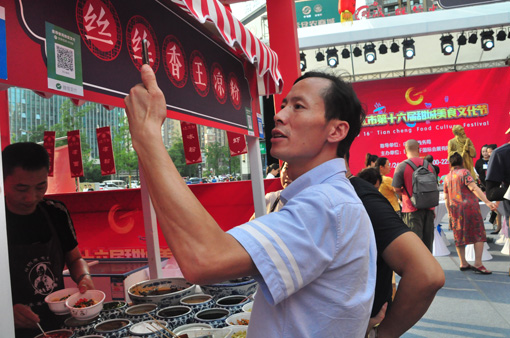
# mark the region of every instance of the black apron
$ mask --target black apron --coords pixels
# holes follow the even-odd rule
[[[40,324],[46,331],[59,329],[68,315],[60,316],[55,315],[49,308],[44,300],[47,295],[57,290],[64,288],[63,271],[65,264],[64,254],[57,234],[54,226],[46,210],[38,204],[37,208],[42,214],[47,223],[51,233],[50,239],[44,243],[38,243],[26,245],[9,245],[9,256],[10,268],[11,288],[14,305],[20,303],[30,306],[33,312],[39,315],[40,319]],[[38,329],[34,330],[28,329],[16,329],[16,338],[24,337],[32,338],[41,333]]]

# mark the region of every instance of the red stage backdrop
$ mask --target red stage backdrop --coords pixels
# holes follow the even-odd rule
[[[409,139],[416,139],[421,145],[421,156],[432,154],[435,164],[440,166],[440,176],[446,175],[449,169],[448,164],[447,144],[449,139],[453,138],[452,127],[457,124],[463,126],[467,135],[474,143],[477,153],[474,161],[479,158],[481,147],[485,144],[494,143],[500,145],[510,141],[509,137],[504,134],[509,125],[510,97],[508,93],[510,86],[510,68],[492,68],[454,73],[450,73],[356,83],[353,86],[360,100],[365,106],[367,117],[359,137],[353,143],[350,162],[353,173],[356,173],[364,167],[365,153],[369,153],[389,158],[393,168],[400,162],[406,159],[404,152],[404,142]]]

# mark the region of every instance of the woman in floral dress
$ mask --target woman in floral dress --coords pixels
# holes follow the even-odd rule
[[[497,205],[487,200],[485,195],[476,184],[468,169],[463,168],[463,160],[460,154],[456,152],[449,157],[451,171],[446,177],[444,183],[444,195],[449,216],[450,227],[453,231],[455,243],[460,262],[460,270],[463,271],[470,269],[478,273],[487,274],[493,273],[483,266],[481,259],[486,235],[478,199],[481,199],[492,210],[497,210]],[[468,244],[474,244],[475,258],[474,266],[472,266],[465,260],[465,246]]]

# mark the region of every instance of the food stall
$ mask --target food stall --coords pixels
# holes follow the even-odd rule
[[[258,143],[260,116],[258,96],[275,94],[281,91],[283,80],[278,68],[278,59],[275,52],[257,39],[217,0],[199,2],[188,0],[143,1],[143,6],[139,1],[93,0],[31,2],[20,0],[3,1],[0,7],[0,37],[0,119],[0,134],[3,148],[9,143],[8,105],[6,91],[10,85],[30,89],[45,97],[55,94],[68,96],[78,104],[85,101],[97,102],[107,106],[124,107],[123,99],[133,85],[140,82],[139,71],[141,64],[141,40],[147,38],[150,64],[167,99],[168,118],[219,128],[246,136],[252,175],[251,185],[256,212],[261,215],[264,211],[262,173]],[[155,215],[147,192],[142,183],[141,199],[151,277],[157,277],[161,269]],[[2,308],[5,314],[0,321],[0,329],[8,336],[13,336],[11,299],[9,292]],[[0,269],[8,272],[6,228],[0,231],[1,250]],[[84,205],[95,193],[77,194]],[[9,290],[10,282],[8,274],[3,274],[2,282]],[[0,201],[0,218],[5,219],[4,201]]]

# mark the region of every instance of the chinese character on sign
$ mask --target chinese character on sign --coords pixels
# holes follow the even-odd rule
[[[194,64],[196,67],[195,75],[196,73],[195,79],[196,79],[195,83],[198,85],[206,86],[207,84],[203,82],[202,77],[203,74],[202,67],[204,67],[204,65],[200,59],[198,59],[194,61]]]
[[[223,96],[225,94],[224,89],[224,84],[223,86],[224,79],[222,74],[218,72],[214,74],[214,87],[217,92],[219,96]]]
[[[104,19],[105,13],[104,7],[100,6],[100,10],[99,17],[94,12],[94,7],[90,3],[87,13],[84,17],[85,25],[85,29],[89,34],[85,35],[87,39],[98,41],[111,45],[114,44],[111,38],[111,33],[107,32],[106,30],[110,24],[109,20],[105,18]],[[94,33],[100,36],[93,36]],[[100,28],[99,30],[95,30],[96,28]]]
[[[180,78],[180,70],[183,66],[178,58],[182,55],[176,51],[177,47],[175,44],[174,46],[170,48],[171,53],[167,53],[170,57],[168,62],[171,66],[171,69],[172,75],[176,77],[176,78]]]

